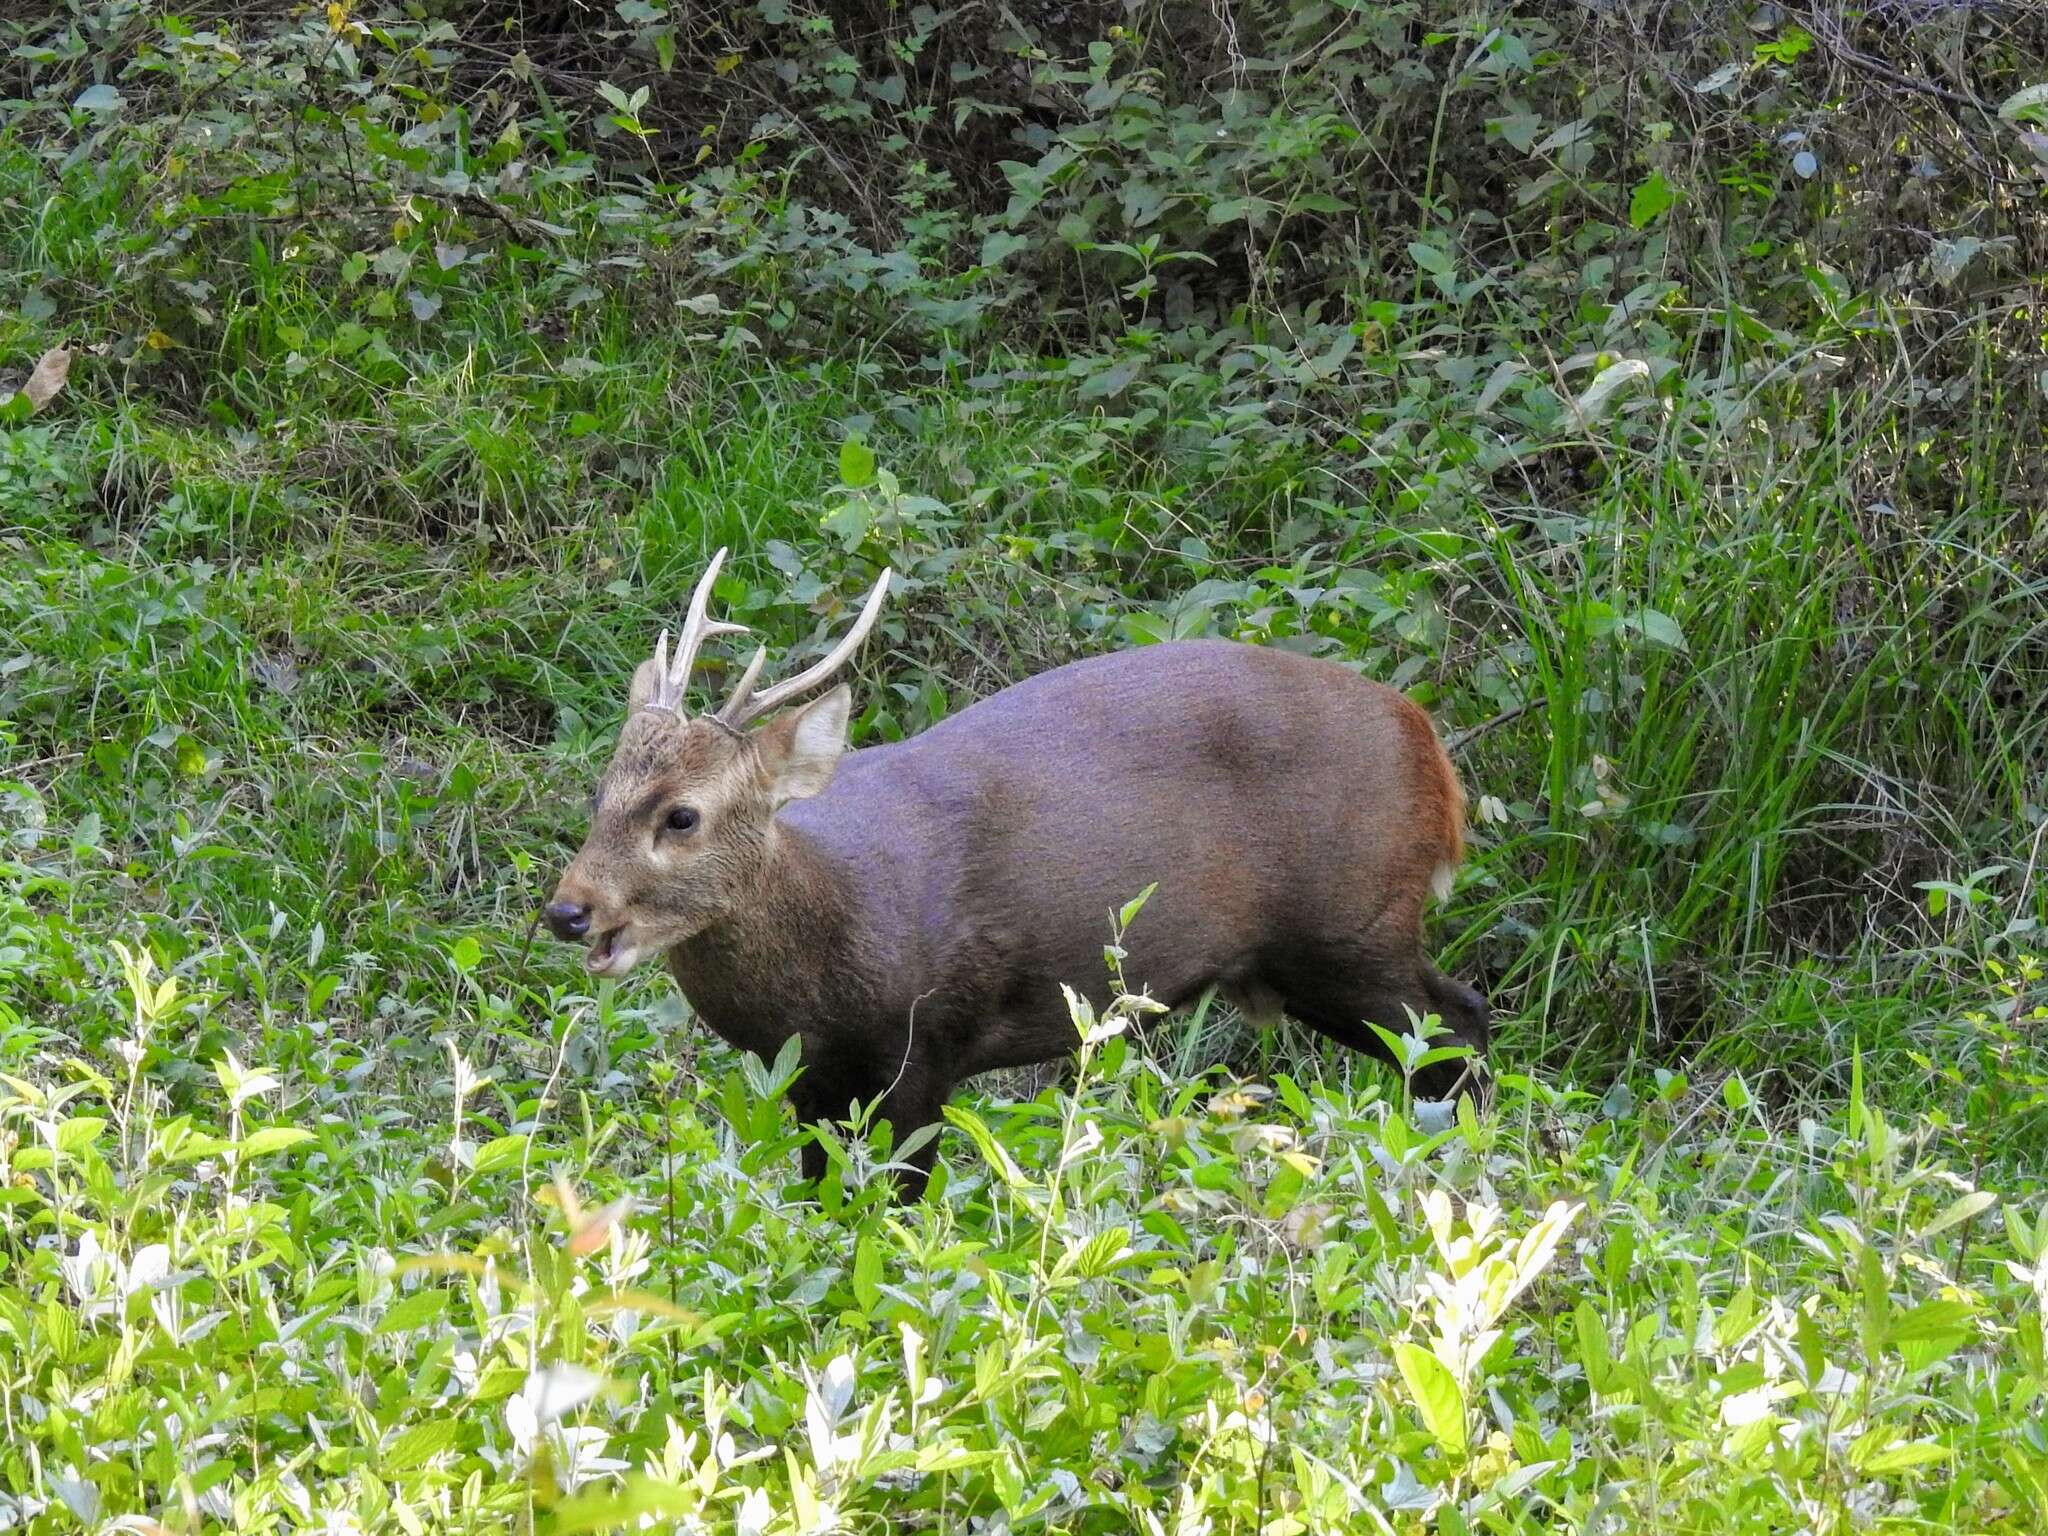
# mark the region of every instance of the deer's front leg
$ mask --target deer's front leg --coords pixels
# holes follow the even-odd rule
[[[915,1059],[894,1063],[887,1077],[872,1065],[856,1066],[825,1053],[815,1068],[806,1071],[790,1091],[800,1122],[820,1128],[815,1135],[830,1134],[821,1127],[847,1120],[856,1105],[873,1107],[866,1124],[890,1123],[892,1147],[900,1146],[917,1130],[939,1119],[954,1084]],[[936,1154],[936,1136],[901,1161],[909,1166],[896,1171],[900,1198],[908,1202],[922,1198]],[[823,1144],[813,1138],[801,1150],[802,1173],[807,1182],[815,1183],[827,1176],[831,1163]]]

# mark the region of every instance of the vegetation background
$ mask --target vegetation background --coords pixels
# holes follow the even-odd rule
[[[1074,0],[228,4],[69,0],[0,19],[0,912],[0,1530],[304,1531],[1797,1532],[2048,1530],[2048,991],[2037,956],[2048,905],[2048,13],[2029,0]],[[1493,1101],[1424,1130],[1396,1076],[1298,1037],[1242,1039],[1220,1007],[1133,1039],[1125,1011],[1077,1021],[1078,1067],[963,1098],[928,1206],[890,1210],[876,1175],[888,1138],[849,1127],[822,1198],[797,1189],[785,1063],[740,1060],[692,1027],[665,979],[597,987],[530,920],[580,825],[632,668],[717,544],[736,547],[718,600],[801,661],[887,562],[903,582],[859,668],[857,740],[893,740],[1026,673],[1103,648],[1215,633],[1330,655],[1423,699],[1459,745],[1476,856],[1437,926],[1446,961],[1497,1000]]]

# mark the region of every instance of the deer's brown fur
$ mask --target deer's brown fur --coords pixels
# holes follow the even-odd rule
[[[1422,947],[1424,909],[1462,856],[1463,793],[1428,717],[1406,697],[1328,662],[1241,643],[1198,641],[1152,646],[1077,662],[1015,684],[907,741],[841,754],[850,698],[843,685],[752,730],[645,704],[657,682],[643,666],[629,716],[596,800],[588,839],[563,877],[551,912],[585,912],[593,970],[618,971],[660,952],[698,1016],[730,1042],[771,1058],[792,1033],[803,1036],[803,1073],[792,1093],[805,1119],[833,1119],[876,1097],[899,1137],[935,1118],[956,1084],[976,1072],[1058,1058],[1077,1043],[1060,984],[1107,1003],[1103,949],[1113,911],[1149,884],[1158,887],[1126,936],[1126,979],[1171,1007],[1216,984],[1257,1011],[1282,1010],[1350,1048],[1384,1054],[1366,1019],[1401,1031],[1409,1009],[1440,1014],[1458,1042],[1484,1049],[1489,1031],[1485,1000],[1433,967]],[[667,824],[680,809],[696,813],[687,833]],[[805,1172],[823,1173],[822,1152],[809,1148]]]

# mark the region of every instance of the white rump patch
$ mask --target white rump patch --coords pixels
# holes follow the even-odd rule
[[[1430,881],[1430,889],[1436,900],[1440,903],[1448,899],[1453,889],[1456,871],[1453,865],[1446,863],[1438,866]]]

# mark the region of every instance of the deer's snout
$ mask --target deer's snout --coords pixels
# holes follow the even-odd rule
[[[545,921],[556,937],[566,941],[580,940],[588,935],[591,926],[592,910],[588,904],[559,898],[548,904],[544,910]]]

